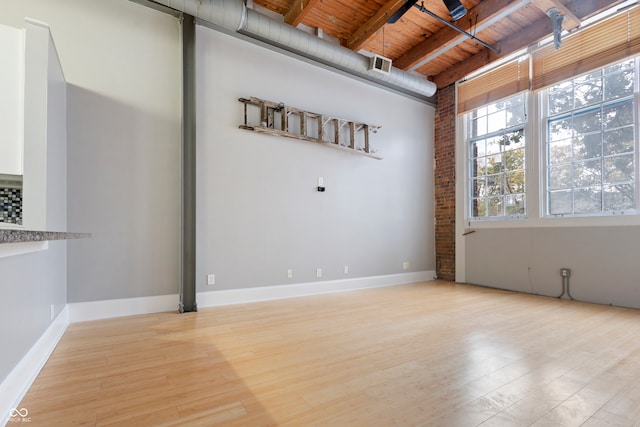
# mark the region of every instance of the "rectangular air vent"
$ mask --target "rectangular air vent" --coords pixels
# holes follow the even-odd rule
[[[389,74],[391,69],[392,64],[392,60],[376,54],[370,58],[369,70],[373,70],[385,74]]]

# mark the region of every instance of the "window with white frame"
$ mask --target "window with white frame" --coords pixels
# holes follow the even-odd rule
[[[637,174],[637,108],[634,96],[637,92],[637,60],[630,59],[554,85],[542,92],[541,99],[544,103],[546,136],[545,147],[545,170],[546,214],[550,216],[568,216],[623,213],[637,208],[636,186]]]
[[[458,167],[466,169],[466,205],[465,220],[566,218],[581,217],[612,217],[620,214],[633,215],[640,221],[640,122],[640,57],[628,59],[630,54],[640,55],[640,6],[632,6],[601,17],[565,38],[559,50],[551,44],[543,44],[517,54],[496,67],[457,83],[457,111],[466,131],[458,143],[465,146],[466,158]],[[527,108],[536,113],[527,118]],[[585,223],[580,220],[566,222],[572,224]],[[590,223],[597,223],[601,219],[594,218]]]
[[[522,93],[507,99],[480,107],[467,114],[468,121],[469,171],[469,202],[470,210],[469,214],[472,219],[484,219],[516,217],[526,215],[525,156],[526,139],[525,126],[527,121],[526,106],[527,93]]]

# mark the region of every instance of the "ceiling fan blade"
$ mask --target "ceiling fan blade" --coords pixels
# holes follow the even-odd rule
[[[396,22],[412,7],[416,4],[418,0],[407,0],[404,5],[395,12],[386,22],[387,23],[392,24]]]

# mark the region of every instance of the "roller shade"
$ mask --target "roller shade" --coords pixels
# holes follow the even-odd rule
[[[457,87],[458,93],[458,100],[457,111],[459,115],[480,107],[485,104],[492,103],[526,90],[530,90],[529,64],[528,55],[517,59],[472,79],[459,83]]]
[[[640,7],[635,7],[631,9],[569,36],[563,39],[562,44],[559,50],[555,50],[552,44],[536,51],[532,54],[533,84],[533,89],[538,90],[591,71],[640,53]]]

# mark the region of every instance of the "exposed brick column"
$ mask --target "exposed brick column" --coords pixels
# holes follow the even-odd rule
[[[435,115],[434,147],[435,165],[434,177],[435,193],[435,217],[436,223],[435,228],[436,274],[439,279],[455,281],[455,230],[456,202],[455,128],[456,120],[455,95],[455,83],[445,88],[438,89],[436,96],[437,105]]]

